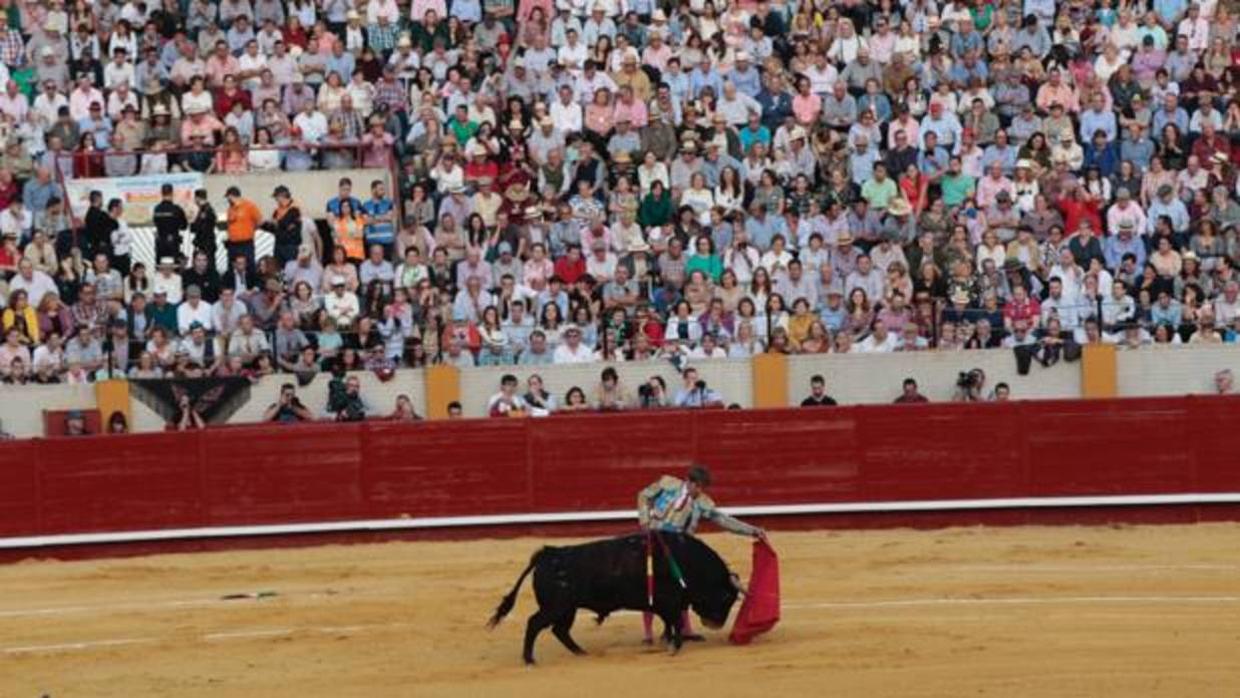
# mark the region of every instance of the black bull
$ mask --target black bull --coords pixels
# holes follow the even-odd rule
[[[596,612],[600,624],[611,612],[621,609],[651,611],[663,621],[674,650],[679,650],[683,642],[681,622],[684,611],[691,608],[709,628],[723,627],[740,591],[739,583],[720,556],[703,542],[690,535],[659,533],[652,540],[644,533],[564,547],[545,547],[536,552],[508,595],[503,598],[488,625],[493,628],[513,609],[519,589],[530,572],[534,572],[533,586],[539,607],[528,619],[522,655],[526,663],[534,664],[533,647],[537,636],[548,627],[566,648],[575,654],[585,654],[569,634],[578,608]],[[648,605],[646,560],[648,543],[652,551],[654,584],[653,607]],[[684,587],[675,578],[668,553],[682,574]]]

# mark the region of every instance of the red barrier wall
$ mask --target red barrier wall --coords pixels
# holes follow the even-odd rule
[[[708,464],[716,475],[715,498],[726,506],[1047,496],[1240,492],[1240,469],[1235,466],[1234,424],[1240,423],[1240,398],[1207,397],[964,405],[844,407],[839,409],[665,412],[399,424],[259,426],[208,431],[8,442],[0,447],[0,538],[52,534],[435,516],[631,509],[636,491],[661,473],[680,473],[691,460]],[[827,523],[846,526],[1120,520],[1233,518],[1236,508],[1184,506],[1168,508],[833,516]]]

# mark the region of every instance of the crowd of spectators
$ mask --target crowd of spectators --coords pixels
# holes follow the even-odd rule
[[[1240,334],[1240,224],[1236,20],[1226,3],[1006,0],[791,2],[784,0],[211,0],[4,2],[0,42],[0,276],[4,280],[0,377],[7,382],[83,382],[101,376],[312,375],[325,369],[389,369],[439,361],[464,366],[749,356],[758,353],[884,352],[1034,346],[1048,364],[1069,344],[1230,343]],[[193,206],[181,207],[169,192],[154,214],[157,270],[134,262],[123,202],[94,196],[84,217],[67,211],[64,180],[192,170],[214,174],[280,170],[389,168],[393,177],[340,185],[339,195],[311,211],[286,185],[269,192],[229,190],[227,209],[216,212],[201,191]],[[270,234],[275,252],[256,259],[256,236]],[[217,235],[227,249],[227,269],[214,268]]]

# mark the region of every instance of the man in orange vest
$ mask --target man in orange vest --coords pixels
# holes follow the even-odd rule
[[[242,197],[239,189],[233,185],[226,190],[226,197],[229,203],[227,214],[228,238],[226,246],[230,260],[240,255],[244,255],[251,270],[255,267],[255,234],[263,219],[261,211],[255,203]]]

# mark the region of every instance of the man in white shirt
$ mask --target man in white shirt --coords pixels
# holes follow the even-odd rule
[[[248,90],[252,90],[259,86],[261,73],[267,68],[267,57],[259,52],[257,40],[252,39],[247,43],[244,51],[238,59],[242,87]]]
[[[871,332],[867,337],[854,345],[854,351],[865,353],[885,353],[894,351],[899,344],[899,339],[888,331],[887,327],[883,322],[876,320],[872,325]]]
[[[0,212],[0,235],[7,234],[15,234],[22,243],[28,241],[32,235],[33,217],[31,212],[25,208],[20,197],[15,197],[4,211]]]
[[[304,141],[308,143],[319,143],[328,132],[328,123],[326,118],[317,108],[313,101],[308,101],[303,104],[301,112],[294,119],[293,124],[301,130]]]
[[[707,333],[703,335],[700,344],[687,352],[688,358],[693,359],[727,358],[727,353],[719,344],[714,334]]]
[[[49,80],[44,82],[44,90],[34,100],[33,107],[40,126],[45,130],[50,129],[57,119],[60,108],[70,106],[67,97],[58,91],[55,81]]]
[[[181,277],[175,270],[175,261],[170,257],[165,257],[158,260],[157,272],[153,278],[151,285],[153,293],[165,292],[169,303],[176,305],[183,301],[183,290]]]
[[[582,131],[584,115],[581,105],[573,100],[573,92],[571,87],[564,85],[559,88],[559,99],[550,108],[550,115],[555,125],[557,131],[563,134]]]
[[[527,49],[521,59],[527,71],[537,76],[546,75],[550,70],[550,64],[559,65],[556,56],[556,50],[548,46],[545,38],[540,35],[535,38],[533,47]]]
[[[617,85],[607,73],[599,70],[597,64],[592,60],[587,60],[581,75],[577,78],[576,89],[577,101],[584,105],[593,101],[596,92],[600,89],[614,95],[617,91]]]
[[[1074,296],[1070,297],[1066,294],[1064,281],[1059,276],[1055,276],[1049,280],[1048,297],[1041,303],[1041,323],[1044,327],[1051,317],[1057,317],[1060,322],[1061,328],[1065,330],[1073,330],[1080,325],[1079,318]]]
[[[113,59],[104,66],[104,87],[108,90],[114,90],[118,85],[125,83],[136,89],[135,78],[135,69],[127,54],[127,50],[122,47],[116,47],[113,52]]]
[[[761,113],[761,105],[753,98],[738,91],[734,83],[727,81],[724,85],[724,93],[717,106],[717,111],[723,115],[728,125],[739,129],[747,123],[750,112]]]
[[[557,57],[561,65],[565,67],[575,75],[580,73],[588,57],[589,53],[585,44],[581,42],[576,30],[569,28],[566,32],[566,43],[559,48]]]
[[[324,307],[329,317],[333,319],[341,330],[351,327],[358,315],[360,310],[358,299],[355,293],[347,291],[345,278],[341,276],[334,276],[331,280],[331,292],[324,297]]]
[[[18,264],[18,273],[9,283],[9,292],[22,290],[26,291],[29,304],[36,307],[47,293],[58,293],[57,286],[50,276],[43,272],[35,269],[32,262],[29,258],[23,258]]]
[[[587,363],[594,360],[592,349],[582,343],[582,333],[578,326],[570,323],[564,326],[561,334],[563,341],[554,352],[552,361],[556,364],[574,364]]]
[[[213,307],[211,303],[202,300],[200,288],[196,285],[192,284],[185,288],[186,299],[177,309],[178,331],[183,335],[188,334],[192,325],[197,324],[210,332],[213,328]]]
[[[1235,280],[1229,280],[1224,285],[1222,294],[1215,299],[1213,305],[1216,322],[1220,325],[1231,326],[1236,318],[1240,316],[1240,283]]]

